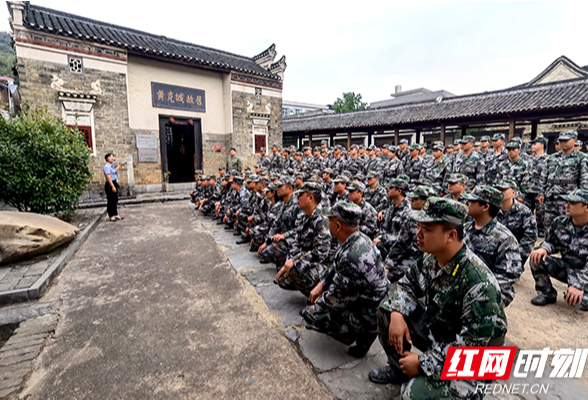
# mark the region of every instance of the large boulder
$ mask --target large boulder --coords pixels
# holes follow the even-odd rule
[[[4,264],[20,260],[29,258],[35,255],[42,254],[50,251],[61,245],[70,241],[79,233],[79,229],[54,217],[32,213],[7,211],[0,211],[0,264]]]

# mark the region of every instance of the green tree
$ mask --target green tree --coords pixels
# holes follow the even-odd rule
[[[20,211],[28,211],[44,214],[63,215],[71,215],[77,207],[78,202],[92,175],[89,165],[89,150],[80,131],[68,129],[62,119],[51,117],[45,109],[32,109],[26,104],[19,115],[8,120],[0,117],[0,201],[16,208]]]
[[[361,101],[362,97],[360,93],[356,94],[353,92],[349,92],[347,93],[343,93],[343,98],[338,98],[330,108],[337,113],[356,110],[364,110],[369,108],[368,103]]]
[[[16,61],[16,56],[12,44],[12,39],[10,35],[6,32],[0,32],[0,76],[16,78],[14,72],[14,68]]]

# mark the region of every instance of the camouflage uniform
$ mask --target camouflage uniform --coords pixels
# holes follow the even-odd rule
[[[524,194],[524,204],[535,214],[538,230],[543,236],[546,230],[545,225],[545,209],[544,204],[540,204],[537,199],[539,195],[545,193],[545,187],[547,175],[546,171],[548,155],[544,154],[539,157],[533,156],[529,157],[529,165],[527,179],[523,184],[521,189]]]
[[[545,260],[538,263],[530,262],[531,271],[535,280],[535,288],[538,294],[554,300],[557,296],[557,291],[553,288],[550,277],[554,278],[584,292],[581,305],[584,309],[588,309],[588,225],[580,226],[574,225],[572,218],[567,216],[562,216],[555,218],[545,240],[539,247],[548,251]],[[588,190],[579,189],[564,197],[569,201],[578,201],[588,205]],[[561,258],[556,258],[549,255],[561,252]]]
[[[511,162],[509,158],[502,164],[500,174],[500,180],[508,180],[512,181],[516,184],[518,188],[522,188],[524,186],[524,182],[528,179],[527,173],[528,167],[527,163],[520,155],[516,162]],[[524,198],[524,194],[520,192],[516,195]],[[512,142],[508,144],[509,148]]]
[[[395,160],[388,162],[384,170],[383,177],[383,184],[387,184],[393,179],[404,173],[404,164],[401,159],[396,158]]]
[[[292,259],[294,265],[287,278],[284,274],[278,279],[278,283],[281,288],[289,290],[300,290],[305,296],[309,296],[311,291],[317,284],[328,268],[323,264],[328,258],[331,236],[329,232],[328,225],[323,222],[322,209],[318,204],[310,216],[304,217],[296,228],[283,234],[285,239],[273,244],[276,262],[281,268],[287,259]],[[305,183],[295,194],[303,193],[308,190],[315,190],[312,183]]]
[[[447,158],[443,156],[441,160],[437,162],[433,158],[433,162],[427,168],[422,170],[420,177],[421,180],[426,178],[430,180],[433,187],[438,191],[442,191],[446,192],[446,182],[447,174],[450,173],[450,169],[449,162]]]
[[[322,278],[323,292],[313,305],[307,306],[302,313],[306,328],[325,333],[348,345],[355,341],[364,343],[368,348],[375,339],[377,334],[377,310],[380,303],[385,297],[389,289],[389,285],[379,252],[370,239],[358,230],[351,234],[341,246],[336,255],[334,262]],[[351,226],[358,226],[360,212],[357,206],[347,203],[339,203],[331,210],[325,210],[325,214],[329,216],[342,217],[340,221]],[[356,209],[350,213],[338,212],[337,208]]]
[[[359,226],[359,230],[371,239],[374,239],[378,232],[378,223],[377,219],[378,217],[378,213],[370,203],[366,202],[365,198],[362,198],[358,205],[362,209],[362,214]],[[352,185],[349,190],[355,190]]]
[[[514,200],[513,206],[507,211],[500,209],[496,218],[496,220],[509,229],[518,241],[521,258],[521,262],[523,267],[533,249],[537,238],[537,225],[532,212],[529,208],[515,199]]]
[[[254,215],[254,219],[252,222],[252,226],[249,231],[250,235],[253,240],[253,246],[262,246],[271,226],[277,218],[284,203],[281,201],[277,201],[271,202],[267,199],[263,199],[258,209]]]
[[[375,190],[372,190],[370,186],[366,186],[366,189],[362,198],[372,205],[377,212],[384,211],[388,206],[388,198],[386,189],[378,184]]]
[[[479,153],[472,151],[469,156],[465,156],[462,152],[455,160],[452,172],[462,174],[468,177],[468,180],[466,184],[466,191],[471,191],[474,187],[474,186],[483,184],[485,179],[485,163]]]
[[[346,167],[353,175],[361,174],[365,174],[366,171],[364,163],[362,158],[358,156],[355,157],[357,158],[351,158],[353,157],[348,158],[348,159]]]
[[[382,176],[384,169],[385,166],[382,160],[378,157],[373,156],[373,159],[370,159],[365,169],[367,173],[371,172],[377,174],[378,176]]]
[[[574,150],[571,154],[565,155],[560,151],[552,155],[547,159],[545,192],[541,194],[545,195],[545,224],[546,228],[550,227],[552,221],[557,217],[565,214],[565,201],[559,197],[579,188],[588,189],[588,160],[578,150]],[[569,139],[574,136],[567,131],[561,133],[559,137]]]
[[[474,221],[466,222],[464,226],[464,242],[477,256],[481,258],[494,274],[501,288],[503,302],[505,307],[509,305],[514,298],[515,292],[513,285],[520,277],[523,271],[523,266],[519,249],[519,243],[509,229],[494,218],[481,229],[476,229]],[[468,200],[485,202],[499,207],[504,195],[495,188],[488,186],[477,186],[474,192],[468,195]]]
[[[277,152],[271,156],[270,161],[271,159],[269,170],[272,173],[282,173],[282,172],[284,168],[284,159],[282,155],[278,152]]]
[[[330,167],[335,175],[339,175],[345,169],[346,161],[340,155],[339,158],[333,158],[331,162]]]
[[[486,172],[485,181],[487,185],[493,185],[500,180],[501,166],[508,160],[508,156],[506,148],[503,148],[497,155],[494,150],[491,151],[491,155],[487,155],[490,161],[486,168]]]
[[[389,299],[382,303],[378,312],[378,331],[380,342],[386,353],[392,374],[405,382],[400,389],[403,399],[474,398],[477,381],[445,380],[440,379],[449,346],[502,346],[507,329],[507,321],[501,302],[500,288],[496,279],[481,259],[464,245],[448,264],[441,269],[433,255],[425,253],[411,266]],[[390,314],[399,311],[407,324],[413,344],[424,353],[418,357],[421,375],[411,378],[402,373],[399,363],[401,357],[389,341]],[[461,225],[467,212],[467,207],[450,200],[431,198],[425,204],[422,211],[411,211],[411,217],[420,222],[448,222]],[[370,379],[374,379],[385,368],[370,371]],[[405,337],[403,351],[411,351],[411,345]]]
[[[235,170],[241,173],[243,168],[242,163],[239,157],[236,156],[234,157],[229,156],[229,157],[226,163],[226,171],[230,171]]]
[[[271,165],[271,159],[270,157],[266,155],[267,156],[261,157],[259,158],[256,165],[261,169],[265,169],[269,170]]]
[[[415,186],[418,180],[420,179],[421,173],[424,169],[423,160],[421,157],[417,157],[414,161],[413,159],[409,157],[404,166],[405,173],[410,179],[411,189]]]

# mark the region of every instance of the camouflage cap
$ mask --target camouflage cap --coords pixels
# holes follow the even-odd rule
[[[523,141],[524,140],[520,137],[516,136],[512,138],[512,142],[513,141],[517,142],[521,144]]]
[[[266,152],[266,148],[265,147],[261,147],[260,150],[260,152]]]
[[[462,141],[462,143],[470,142],[473,143],[475,142],[475,137],[471,135],[467,135],[463,137],[461,141]]]
[[[280,176],[276,174],[271,174],[270,176],[270,180],[273,181],[279,180],[280,178]]]
[[[244,183],[244,178],[240,176],[236,176],[232,178],[233,183],[235,183],[241,185]]]
[[[302,157],[303,155],[303,153],[299,151],[298,150],[295,154],[295,156],[299,156]]]
[[[305,176],[305,174],[300,172],[300,173],[295,174],[295,179],[300,179],[304,180]]]
[[[323,139],[322,141],[321,139],[321,144],[328,144],[328,140],[327,139]]]
[[[502,133],[497,133],[493,135],[492,140],[493,141],[499,140],[503,140],[505,139],[505,135]]]
[[[397,176],[397,180],[398,179],[404,180],[407,184],[410,183],[410,179],[407,175],[403,174],[401,174]]]
[[[334,150],[341,150],[341,152],[344,148],[344,147],[340,145],[336,145],[334,148]]]
[[[448,144],[446,147],[447,149],[452,148],[450,149],[454,149],[454,144]]]
[[[517,186],[516,182],[513,181],[508,179],[501,179],[498,183],[494,185],[494,186],[500,190],[501,189],[506,189],[511,188],[515,190],[515,191],[518,190],[518,186]]]
[[[412,151],[413,150],[419,150],[419,148],[420,148],[418,144],[412,144],[408,146],[408,150]]]
[[[352,175],[351,171],[347,170],[343,170],[340,175],[344,176],[348,178],[348,181],[352,176]]]
[[[408,140],[406,139],[402,139],[398,142],[401,144],[408,144]]]
[[[454,141],[454,145],[459,145],[463,142],[462,141],[461,139],[457,139]]]
[[[474,143],[474,146],[479,147],[477,146],[481,146],[481,142],[477,141]]]
[[[575,146],[581,146],[583,145],[583,141],[581,140],[577,140],[575,144]]]
[[[580,202],[588,205],[588,190],[584,189],[577,189],[566,195],[559,196],[567,201],[574,202]]]
[[[211,174],[207,176],[206,179],[215,179],[216,181],[216,176],[215,174]]]
[[[360,148],[358,149],[366,149],[366,146],[362,144],[361,143],[358,147]]]
[[[459,226],[463,225],[468,212],[467,206],[451,199],[432,197],[427,199],[421,210],[413,210],[408,213],[409,217],[414,220],[421,223],[437,223],[448,222]]]
[[[195,174],[202,174],[203,172],[202,170],[198,169],[196,169],[194,173]],[[220,167],[219,170],[221,169]],[[224,170],[224,167],[223,168]]]
[[[204,175],[201,175],[198,179],[198,181],[206,180],[208,178]]]
[[[408,184],[404,179],[396,178],[390,181],[386,186],[388,190],[392,188],[396,188],[404,191],[408,190]]]
[[[273,144],[272,147],[272,149],[276,148],[276,150],[279,146],[277,144]]]
[[[434,145],[433,143],[432,150],[434,151],[436,150],[443,151],[445,150],[445,146],[443,144],[439,143],[435,143]]]
[[[382,147],[382,149],[386,149],[388,150],[390,149],[390,145],[386,144],[385,143]]]
[[[276,183],[276,185],[277,187],[288,184],[286,185],[294,186],[294,181],[292,178],[292,177],[285,175],[280,176],[278,183],[277,181]]]
[[[367,150],[370,151],[375,151],[376,149],[377,148],[373,145],[371,145],[367,147]]]
[[[333,174],[333,170],[330,168],[325,168],[323,171],[323,173],[327,173],[331,175]]]
[[[347,177],[344,175],[339,175],[332,181],[335,183],[348,183],[349,181],[348,177]]]
[[[389,148],[391,152],[396,153],[400,150],[399,149],[398,146],[392,145],[394,146],[390,146],[390,148]]]
[[[419,186],[414,189],[414,191],[409,194],[408,197],[415,198],[426,199],[430,197],[437,196],[436,190],[435,190],[431,187],[422,185],[424,186]]]
[[[541,136],[537,136],[535,139],[531,140],[531,143],[535,143],[537,142],[541,143],[545,146],[547,146],[548,142],[548,139],[545,137]]]
[[[307,146],[305,146],[302,148],[303,152],[308,150],[312,150],[311,147]]]
[[[320,177],[316,176],[312,176],[308,181],[309,182],[313,182],[318,183],[322,185],[323,181],[324,182]]]
[[[418,187],[419,186],[429,186],[433,183],[429,178],[423,177],[424,178],[419,178],[416,183]]]
[[[267,187],[263,189],[263,193],[265,193],[269,191],[271,191],[275,192],[277,190],[277,186],[273,183],[269,183]]]
[[[355,149],[359,149],[359,146],[357,144],[353,144],[350,148],[350,150]]]
[[[358,227],[361,220],[362,214],[362,209],[357,205],[353,203],[344,201],[340,201],[332,207],[328,207],[323,210],[322,215],[328,217],[334,217],[340,222],[351,227]]]
[[[253,182],[257,182],[260,178],[257,174],[252,174],[249,176],[249,180]]]
[[[321,155],[323,153],[327,153],[327,149],[325,149],[321,148]]]
[[[267,185],[270,184],[270,180],[268,178],[264,177],[260,177],[257,181],[259,183]]]
[[[367,179],[378,178],[378,174],[376,172],[372,171],[369,171],[367,175]]]
[[[301,185],[301,187],[294,192],[294,195],[298,196],[300,194],[308,192],[314,195],[321,195],[323,194],[323,190],[321,185],[315,182],[306,182]]]
[[[488,142],[490,141],[490,137],[486,135],[484,136],[482,136],[480,140],[480,142]]]
[[[520,143],[516,141],[513,140],[513,141],[508,142],[505,147],[508,148],[515,148],[520,149]]]
[[[560,132],[558,139],[561,140],[577,139],[578,135],[578,132],[575,130],[566,130],[568,131],[564,131]]]
[[[502,201],[504,197],[503,193],[497,189],[491,186],[485,185],[479,185],[474,188],[471,193],[465,195],[467,200],[484,202],[495,206],[500,207]]]
[[[357,190],[363,193],[364,192],[366,187],[365,186],[362,182],[358,182],[354,181],[347,185],[347,190],[350,191],[355,191]]]

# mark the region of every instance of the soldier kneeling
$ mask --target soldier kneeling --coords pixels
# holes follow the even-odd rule
[[[432,197],[426,201],[421,211],[412,211],[408,214],[418,224],[417,235],[419,249],[424,253],[408,270],[389,299],[382,303],[378,312],[378,329],[379,339],[387,355],[389,366],[371,370],[368,378],[375,383],[389,383],[402,384],[401,392],[404,399],[476,398],[476,381],[440,380],[447,352],[448,346],[502,346],[507,328],[507,323],[501,301],[500,286],[490,270],[463,242],[463,225],[468,211],[466,206],[453,200]],[[424,353],[419,355],[410,351],[413,344]]]
[[[325,209],[324,213],[329,219],[329,231],[342,244],[334,262],[318,284],[311,292],[309,299],[312,304],[306,307],[302,313],[306,327],[326,334],[345,344],[350,345],[355,341],[357,346],[350,347],[348,351],[350,355],[360,358],[366,354],[377,337],[377,325],[376,317],[379,304],[385,297],[390,287],[379,251],[369,237],[358,230],[362,214],[361,208],[353,203],[339,202],[331,209]]]

